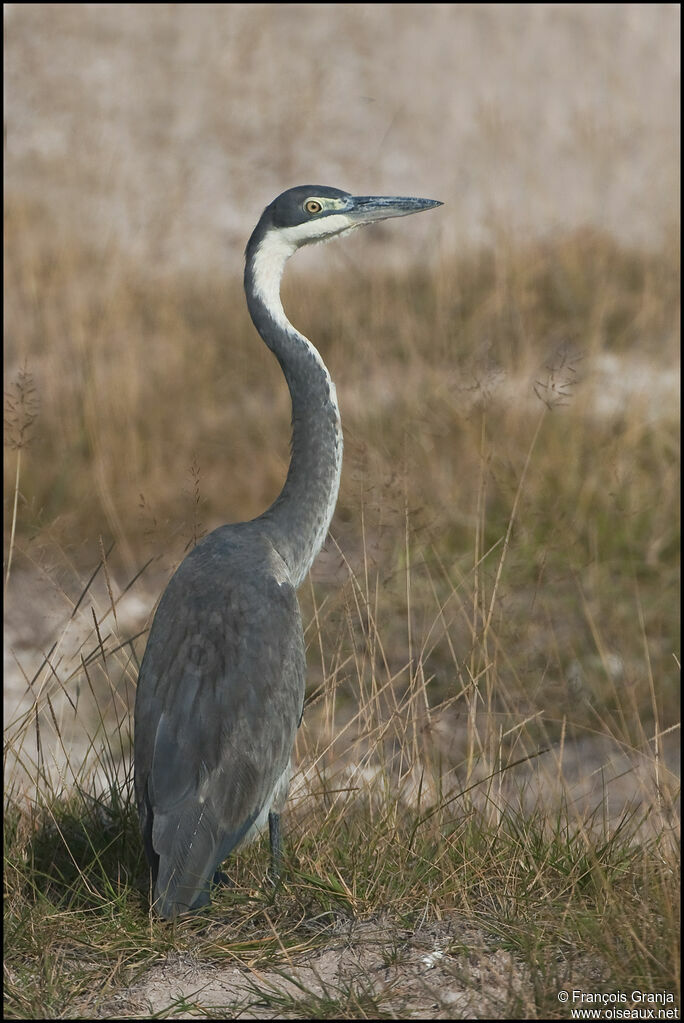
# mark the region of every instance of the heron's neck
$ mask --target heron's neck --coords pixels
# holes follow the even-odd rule
[[[277,357],[287,381],[292,401],[292,438],[290,463],[286,481],[279,496],[259,520],[268,532],[275,547],[288,565],[294,586],[301,584],[324,542],[336,504],[342,463],[342,434],[335,387],[320,355],[314,346],[290,324],[285,315],[280,298],[280,282],[285,263],[295,249],[280,234],[270,233],[259,239],[254,235],[248,244],[245,274],[245,288],[250,315],[262,338]]]

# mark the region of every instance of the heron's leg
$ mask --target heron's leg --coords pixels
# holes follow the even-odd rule
[[[217,869],[213,876],[211,884],[212,886],[227,887],[234,887],[234,883],[227,874],[219,869]]]
[[[273,882],[276,884],[280,877],[282,861],[282,846],[280,820],[280,814],[273,812],[269,812],[269,830],[271,861],[271,867],[270,872]]]
[[[190,912],[195,912],[210,905],[211,901],[209,890],[209,885],[199,895],[190,908]]]

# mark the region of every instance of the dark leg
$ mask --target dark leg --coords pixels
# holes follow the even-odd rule
[[[211,884],[218,887],[234,887],[234,884],[227,874],[219,869],[217,869],[214,874]]]
[[[271,860],[270,873],[273,882],[277,883],[280,877],[282,862],[282,847],[280,821],[280,815],[273,812],[269,812],[269,829]]]

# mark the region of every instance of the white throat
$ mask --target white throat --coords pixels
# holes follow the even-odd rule
[[[324,242],[349,232],[358,226],[347,214],[334,214],[321,219],[287,228],[273,229],[267,232],[254,253],[252,262],[254,286],[258,295],[278,325],[290,330],[295,330],[285,315],[280,296],[280,284],[286,262],[302,245]]]

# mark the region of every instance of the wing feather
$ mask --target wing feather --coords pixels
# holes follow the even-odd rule
[[[147,853],[155,876],[160,915],[171,916],[207,901],[208,884],[217,866],[245,837],[268,808],[281,779],[286,773],[303,704],[305,677],[305,656],[301,618],[295,592],[282,561],[273,549],[241,535],[237,527],[224,527],[212,534],[187,557],[167,587],[154,620],[140,672],[135,710],[135,772],[136,792]]]

